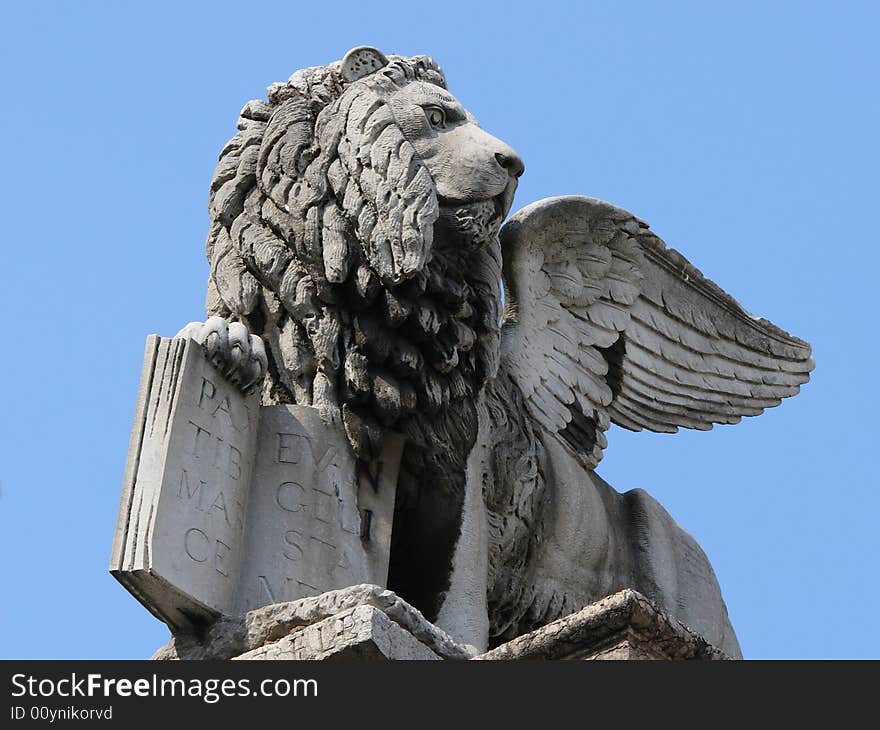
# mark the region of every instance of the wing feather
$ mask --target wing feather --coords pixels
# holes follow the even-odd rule
[[[667,248],[646,224],[622,209],[592,198],[569,196],[547,199],[524,208],[501,231],[506,295],[515,302],[516,317],[504,324],[503,366],[521,389],[527,409],[542,427],[561,437],[590,466],[595,466],[606,443],[602,431],[613,421],[624,428],[672,433],[681,427],[708,431],[715,423],[732,424],[761,413],[800,391],[814,365],[809,345],[763,319],[754,317],[673,249]]]
[[[527,409],[544,428],[560,436],[590,466],[596,465],[607,442],[601,432],[611,424],[607,410],[613,397],[607,361],[601,351],[614,345],[630,322],[630,307],[638,296],[641,271],[638,265],[640,254],[635,238],[604,211],[577,205],[560,215],[554,209],[546,220],[532,205],[509,222],[501,231],[507,293],[517,304],[516,322],[505,325],[503,348],[506,368],[521,389]]]

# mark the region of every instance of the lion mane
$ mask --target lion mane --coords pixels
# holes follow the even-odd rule
[[[445,587],[462,508],[466,459],[477,437],[476,399],[481,388],[498,371],[501,255],[496,232],[479,207],[445,210],[440,206],[432,177],[399,127],[387,102],[393,92],[416,80],[447,88],[443,73],[431,58],[390,56],[385,67],[350,81],[341,62],[299,70],[287,82],[270,85],[267,101],[250,101],[239,114],[238,131],[221,151],[210,190],[207,253],[211,268],[207,298],[207,313],[242,322],[265,341],[270,367],[262,392],[263,404],[295,403],[315,406],[340,416],[355,454],[365,462],[376,457],[386,430],[400,431],[407,439],[399,480],[389,584],[432,617]]]

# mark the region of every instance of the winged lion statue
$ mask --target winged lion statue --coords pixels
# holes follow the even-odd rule
[[[455,637],[483,648],[508,640],[624,587],[637,588],[731,656],[741,655],[712,567],[699,546],[652,497],[640,489],[619,494],[596,474],[610,424],[666,433],[736,423],[797,393],[813,366],[809,345],[748,312],[629,212],[591,197],[570,196],[545,199],[527,206],[504,223],[525,165],[511,147],[486,132],[447,88],[443,72],[431,58],[390,56],[364,45],[330,65],[308,68],[269,88],[268,100],[248,102],[240,114],[237,132],[222,150],[210,189],[208,320],[183,329],[202,344],[215,364],[245,389],[260,388],[264,404],[293,403],[317,406],[326,417],[341,422],[356,456],[370,460],[388,430],[406,436],[395,510],[389,586]]]

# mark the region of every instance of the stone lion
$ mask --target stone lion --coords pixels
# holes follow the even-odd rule
[[[797,391],[812,367],[809,345],[750,315],[628,212],[585,196],[547,199],[524,209],[501,229],[525,166],[511,147],[487,133],[448,90],[441,68],[428,56],[404,58],[361,46],[338,62],[299,71],[242,109],[236,135],[224,146],[210,187],[208,321],[185,329],[242,388],[261,387],[263,404],[293,403],[317,406],[327,418],[341,420],[356,456],[368,462],[378,454],[384,432],[404,434],[388,585],[452,635],[481,649],[508,640],[624,587],[639,589],[733,657],[741,654],[712,568],[697,544],[650,496],[639,490],[619,494],[594,474],[611,421],[635,430],[675,431],[678,427],[707,428],[758,413]],[[502,277],[508,311],[502,313]]]

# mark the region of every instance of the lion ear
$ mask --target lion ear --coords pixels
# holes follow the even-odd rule
[[[341,71],[344,79],[350,83],[358,80],[373,73],[388,64],[388,60],[382,52],[372,46],[359,46],[348,51],[342,61]]]

